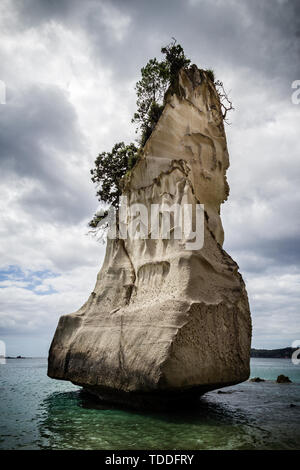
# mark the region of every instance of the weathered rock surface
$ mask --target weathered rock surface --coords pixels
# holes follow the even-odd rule
[[[224,236],[220,215],[220,206],[226,199],[229,193],[225,174],[229,164],[225,133],[218,95],[213,83],[193,65],[188,72],[180,71],[177,93],[170,93],[161,118],[144,148],[143,154],[125,183],[124,192],[130,204],[137,202],[142,203],[148,208],[153,204],[181,202],[184,198],[191,204],[205,204],[204,247],[198,250],[186,250],[186,240],[124,239],[109,240],[103,265],[98,275],[96,285],[87,302],[75,313],[61,317],[49,352],[48,376],[58,379],[70,380],[106,400],[138,406],[160,401],[185,400],[211,390],[245,381],[249,376],[251,324],[247,293],[237,265],[222,248]]]

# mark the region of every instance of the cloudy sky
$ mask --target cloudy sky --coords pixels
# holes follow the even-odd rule
[[[110,149],[116,141],[130,142],[136,138],[130,121],[135,109],[134,83],[138,80],[141,67],[153,56],[160,57],[160,48],[176,36],[193,62],[203,68],[213,68],[217,77],[223,81],[234,102],[235,110],[230,117],[231,125],[226,127],[231,164],[227,177],[231,188],[230,198],[221,210],[225,233],[225,248],[238,263],[247,285],[253,320],[253,347],[286,347],[300,337],[299,307],[300,287],[299,213],[300,199],[300,105],[291,103],[292,82],[300,79],[300,0],[85,0],[0,0],[0,78],[6,87],[6,104],[0,104],[0,239],[0,339],[6,343],[8,355],[41,355],[46,356],[59,316],[77,310],[85,301],[92,290],[103,258],[105,247],[88,235],[87,224],[98,205],[89,173],[98,152]]]

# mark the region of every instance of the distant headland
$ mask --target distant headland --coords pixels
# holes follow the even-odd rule
[[[281,358],[290,359],[293,353],[298,348],[286,347],[288,348],[276,349],[269,350],[267,349],[251,349],[250,356],[250,357],[255,358]]]

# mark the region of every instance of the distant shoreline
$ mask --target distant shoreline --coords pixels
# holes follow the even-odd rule
[[[274,349],[258,349],[252,348],[250,352],[250,357],[253,358],[275,358],[280,359],[278,358],[287,359],[291,359],[292,354],[297,350],[297,348],[287,347],[288,348]],[[18,355],[20,356],[0,356],[0,359],[47,359],[47,356],[44,357],[40,356],[32,356],[28,357],[22,356]]]
[[[45,355],[44,357],[40,356],[25,356],[27,357],[23,356],[0,356],[0,359],[47,359],[47,358]]]

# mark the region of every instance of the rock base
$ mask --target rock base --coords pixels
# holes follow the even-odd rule
[[[176,390],[149,392],[126,392],[119,390],[103,387],[95,386],[83,387],[83,391],[97,398],[101,403],[109,405],[115,405],[118,407],[122,407],[137,410],[156,410],[158,411],[163,410],[168,411],[191,408],[200,400],[201,396],[208,392],[222,387],[236,385],[236,383],[231,383],[225,384],[212,384],[209,386],[196,386],[180,390]]]

